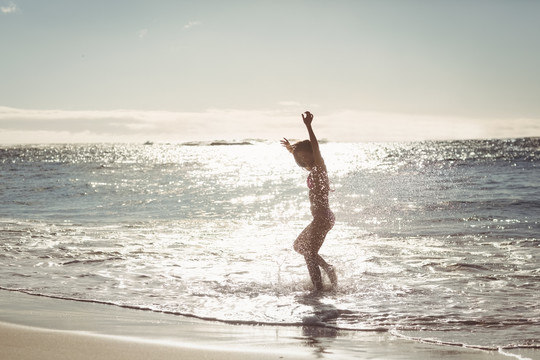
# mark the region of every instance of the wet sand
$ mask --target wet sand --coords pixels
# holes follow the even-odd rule
[[[318,359],[461,359],[479,360],[515,358],[497,352],[421,343],[398,338],[387,332],[372,332],[338,331],[333,329],[313,327],[296,327],[232,325],[146,311],[126,309],[113,306],[47,298],[0,290],[0,351],[3,359],[32,359],[43,358],[66,359],[147,359],[151,358],[168,359]],[[521,353],[521,359],[526,359],[529,355]]]

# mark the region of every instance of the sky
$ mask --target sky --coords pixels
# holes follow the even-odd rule
[[[335,141],[402,141],[540,136],[540,1],[530,0],[231,0],[91,0],[0,0],[0,144],[88,142],[171,142],[219,140],[306,138],[300,114],[307,109],[316,115],[313,126],[319,138]]]

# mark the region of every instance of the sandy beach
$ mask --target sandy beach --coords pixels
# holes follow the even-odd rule
[[[480,360],[485,359],[534,358],[535,353],[517,355],[416,342],[398,338],[386,332],[367,332],[337,331],[324,328],[232,325],[186,318],[178,316],[119,308],[112,306],[47,298],[0,290],[0,349],[3,359],[17,360],[22,359],[146,359],[150,358],[169,359],[312,359],[320,358],[331,359],[357,358],[362,359],[461,359]]]
[[[255,352],[238,351],[214,348],[206,349],[202,347],[193,347],[171,344],[116,337],[103,335],[87,334],[66,331],[50,330],[0,323],[0,347],[3,359],[117,359],[204,359],[302,359],[307,357],[300,354],[275,354],[263,351]]]

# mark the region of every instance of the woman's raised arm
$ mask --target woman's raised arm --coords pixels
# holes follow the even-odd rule
[[[317,139],[312,128],[313,115],[307,110],[302,116],[304,124],[305,124],[308,131],[309,136],[313,152],[314,160],[316,166],[326,166],[320,152],[318,140]]]

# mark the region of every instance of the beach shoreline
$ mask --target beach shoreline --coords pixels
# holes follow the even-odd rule
[[[308,357],[295,354],[275,354],[263,351],[254,352],[242,350],[238,351],[222,348],[208,348],[183,345],[172,342],[146,341],[134,338],[113,336],[29,327],[0,322],[0,347],[4,359],[75,359],[79,360],[88,359],[176,359],[180,357],[186,359],[267,359],[304,359]]]
[[[318,327],[293,327],[234,325],[206,321],[167,314],[122,308],[113,306],[56,299],[10,291],[0,290],[0,349],[7,359],[15,360],[40,358],[73,359],[135,359],[150,358],[171,359],[181,357],[185,359],[312,359],[319,358],[334,359],[353,358],[386,359],[468,359],[472,360],[493,359],[509,359],[508,355],[497,352],[429,344],[401,339],[388,333],[343,331]],[[528,359],[527,355],[522,356],[510,354],[513,358]]]

